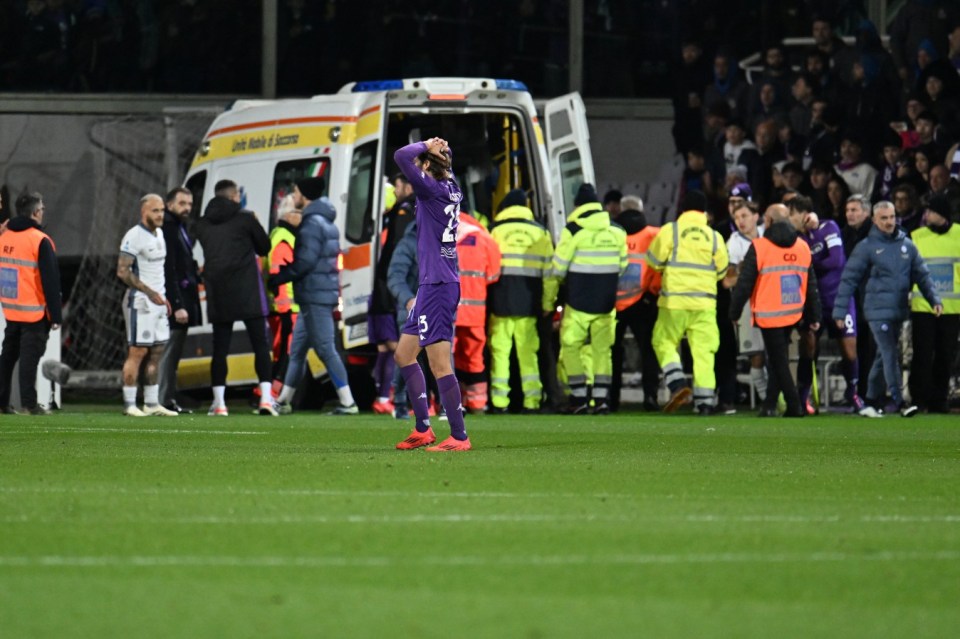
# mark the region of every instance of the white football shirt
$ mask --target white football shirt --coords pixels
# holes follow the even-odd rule
[[[130,255],[134,260],[132,267],[133,273],[152,290],[156,291],[165,297],[165,284],[164,265],[166,254],[166,246],[162,231],[158,228],[152,233],[141,223],[127,231],[122,240],[120,247],[121,253]],[[131,291],[137,300],[149,301],[146,295],[140,291]]]

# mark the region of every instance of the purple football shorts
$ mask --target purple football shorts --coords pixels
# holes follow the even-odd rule
[[[442,341],[453,342],[456,313],[460,297],[460,285],[456,282],[435,284],[427,284],[419,287],[415,303],[401,332],[405,334],[417,336],[421,347]]]
[[[399,338],[399,333],[395,314],[368,314],[367,318],[368,338],[370,344],[382,344],[386,342],[396,342]]]
[[[855,301],[851,296],[844,319],[844,329],[839,329],[832,317],[833,308],[824,308],[821,316],[825,319],[820,323],[825,325],[827,334],[829,338],[834,339],[845,337],[857,337],[857,315]]]

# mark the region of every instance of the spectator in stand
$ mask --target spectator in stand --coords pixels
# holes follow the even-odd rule
[[[702,121],[704,90],[710,78],[709,64],[703,59],[701,45],[692,39],[683,43],[681,51],[681,64],[679,69],[674,75],[675,84],[673,93],[674,121],[673,134],[677,151],[684,154],[688,149],[700,147],[703,138]]]
[[[733,119],[728,122],[725,132],[726,143],[723,146],[723,155],[726,172],[728,173],[736,166],[743,163],[740,160],[741,154],[746,150],[755,150],[756,147],[753,141],[746,138],[746,130],[741,119]]]
[[[923,150],[928,160],[933,163],[939,163],[944,161],[949,144],[942,141],[939,133],[939,117],[933,112],[929,110],[923,110],[916,118],[917,148]]]
[[[754,200],[761,204],[771,201],[773,188],[772,179],[772,171],[775,164],[785,159],[783,149],[777,137],[777,126],[774,120],[767,120],[757,125],[755,132],[755,139],[756,149],[742,152],[740,161],[748,167],[749,182],[754,196]]]
[[[805,176],[801,165],[797,162],[789,161],[781,168],[781,173],[783,181],[783,186],[786,191],[795,191],[800,193],[806,190],[805,180]]]
[[[951,0],[908,0],[899,10],[889,28],[891,51],[896,62],[901,79],[906,82],[917,69],[911,69],[911,60],[924,42],[945,42],[949,29],[956,21],[958,14],[956,3]]]
[[[872,200],[892,200],[893,189],[909,171],[903,156],[901,138],[891,127],[882,127],[882,155],[883,161],[878,174],[872,194]]]
[[[913,417],[919,408],[906,402],[901,392],[902,377],[899,360],[899,341],[902,324],[909,316],[909,294],[915,283],[937,317],[942,314],[943,307],[926,264],[913,243],[902,230],[897,227],[893,203],[882,201],[873,206],[873,226],[866,240],[857,245],[845,267],[836,298],[832,317],[839,329],[845,329],[845,316],[850,300],[857,291],[862,291],[863,309],[877,348],[877,354],[869,374],[866,402],[876,410],[872,413],[861,410],[863,416],[874,417],[882,415],[888,392],[892,402],[903,417]]]
[[[925,148],[916,148],[908,156],[912,173],[914,177],[911,183],[915,184],[919,195],[923,197],[930,191],[930,175],[931,161]]]
[[[764,53],[764,68],[761,74],[753,80],[753,85],[749,104],[758,104],[764,85],[771,83],[775,85],[775,92],[777,96],[786,96],[790,94],[790,89],[793,79],[793,73],[787,61],[783,45],[775,44],[766,47]]]
[[[832,22],[824,14],[813,17],[811,28],[811,33],[814,40],[814,46],[816,51],[826,58],[825,68],[831,68],[837,66],[843,66],[844,57],[850,54],[848,48],[841,38],[834,33]]]
[[[893,190],[891,198],[894,204],[897,218],[897,222],[906,232],[911,233],[921,227],[923,219],[923,210],[919,206],[919,199],[915,188],[912,184],[906,183],[897,185]]]
[[[945,60],[939,60],[930,64],[923,72],[918,80],[918,90],[928,109],[937,116],[941,127],[948,137],[957,137],[960,133],[960,86],[960,76],[951,64]]]
[[[789,119],[792,129],[796,134],[805,138],[809,136],[812,124],[812,106],[818,89],[812,76],[807,73],[801,73],[795,79],[791,88],[791,93],[794,100],[794,104],[789,111]]]
[[[817,94],[823,99],[831,103],[837,102],[842,88],[830,66],[830,58],[815,48],[808,50],[804,59],[803,71],[811,80]]]
[[[834,167],[837,172],[847,183],[851,192],[867,194],[872,193],[877,175],[877,171],[869,164],[863,160],[863,136],[860,132],[853,129],[847,129],[841,137],[840,152],[840,162]]]
[[[747,104],[749,99],[750,87],[741,76],[737,62],[730,52],[721,50],[714,56],[713,71],[713,80],[706,88],[704,94],[704,103],[709,107],[718,103],[724,103],[728,109],[728,117],[744,118],[747,114]]]
[[[956,20],[948,36],[948,52],[947,57],[949,61],[957,71],[960,74],[960,20]]]
[[[830,105],[823,100],[817,99],[812,106],[812,114],[811,129],[806,147],[803,153],[803,165],[806,171],[815,162],[820,162],[832,165],[838,161],[839,153],[839,132],[842,114],[838,108]]]
[[[912,237],[917,249],[929,268],[934,285],[943,300],[943,314],[937,317],[934,310],[915,289],[911,299],[911,310],[913,349],[913,359],[910,366],[909,388],[912,399],[922,412],[949,413],[948,397],[951,368],[957,351],[960,328],[960,279],[957,275],[957,268],[960,263],[960,226],[952,222],[951,216],[956,212],[943,197],[933,197],[926,206],[925,226],[912,232]]]
[[[844,220],[848,219],[846,215],[847,207],[847,202],[851,195],[850,190],[845,180],[834,172],[828,179],[826,190],[828,208],[830,209],[824,213],[828,218],[837,220],[841,227],[845,225]]]
[[[842,214],[838,218],[829,200],[827,193],[827,187],[830,177],[835,175],[830,164],[815,163],[810,167],[809,176],[809,189],[805,194],[812,198],[814,208],[822,219],[826,219],[843,220]]]
[[[960,188],[955,181],[950,180],[949,170],[944,164],[937,164],[930,168],[929,178],[930,190],[927,200],[937,197],[946,200],[951,211],[960,211]]]
[[[749,130],[755,130],[758,125],[767,120],[772,119],[779,124],[788,121],[788,115],[784,106],[782,97],[789,93],[781,93],[782,89],[780,83],[765,79],[757,92],[755,101],[751,103],[750,118],[748,125]]]
[[[879,130],[894,118],[898,110],[897,97],[899,93],[898,88],[891,88],[881,75],[881,67],[875,56],[864,54],[853,65],[851,72],[851,81],[843,96],[845,122],[856,125],[860,130],[872,132]],[[864,140],[866,156],[872,157],[873,146],[869,138]]]

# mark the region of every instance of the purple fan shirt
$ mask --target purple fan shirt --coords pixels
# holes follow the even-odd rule
[[[840,229],[833,220],[827,220],[820,223],[818,228],[803,235],[810,248],[813,268],[816,275],[823,309],[823,317],[831,317],[826,309],[833,309],[846,259],[844,253]]]
[[[398,149],[393,157],[410,183],[416,196],[416,216],[418,224],[417,235],[420,285],[459,282],[459,274],[456,241],[459,214],[462,192],[457,182],[451,178],[438,181],[418,168],[414,162],[417,156],[427,151],[427,143],[417,142]]]

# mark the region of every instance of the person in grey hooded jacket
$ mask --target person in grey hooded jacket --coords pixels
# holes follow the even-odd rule
[[[336,331],[333,313],[338,303],[340,289],[337,262],[340,251],[339,230],[334,223],[336,211],[329,199],[324,194],[325,182],[322,177],[299,179],[293,194],[295,207],[302,209],[302,221],[298,228],[293,261],[269,278],[268,286],[274,288],[288,282],[293,282],[294,296],[301,309],[292,337],[287,373],[277,402],[280,413],[290,413],[290,402],[305,371],[307,351],[312,347],[323,362],[336,389],[341,405],[330,414],[337,415],[357,414],[358,410],[348,383],[347,372],[336,346]]]
[[[877,346],[877,356],[869,373],[866,400],[875,410],[861,415],[875,417],[881,414],[878,409],[885,401],[887,391],[903,417],[911,417],[918,412],[917,407],[905,404],[901,389],[901,374],[898,345],[901,326],[910,314],[909,294],[915,283],[938,317],[942,312],[942,305],[928,270],[916,247],[904,231],[897,226],[894,205],[888,201],[881,201],[873,206],[873,227],[866,238],[857,245],[845,266],[834,305],[833,319],[842,329],[845,310],[852,295],[857,291],[861,292],[865,317]]]

